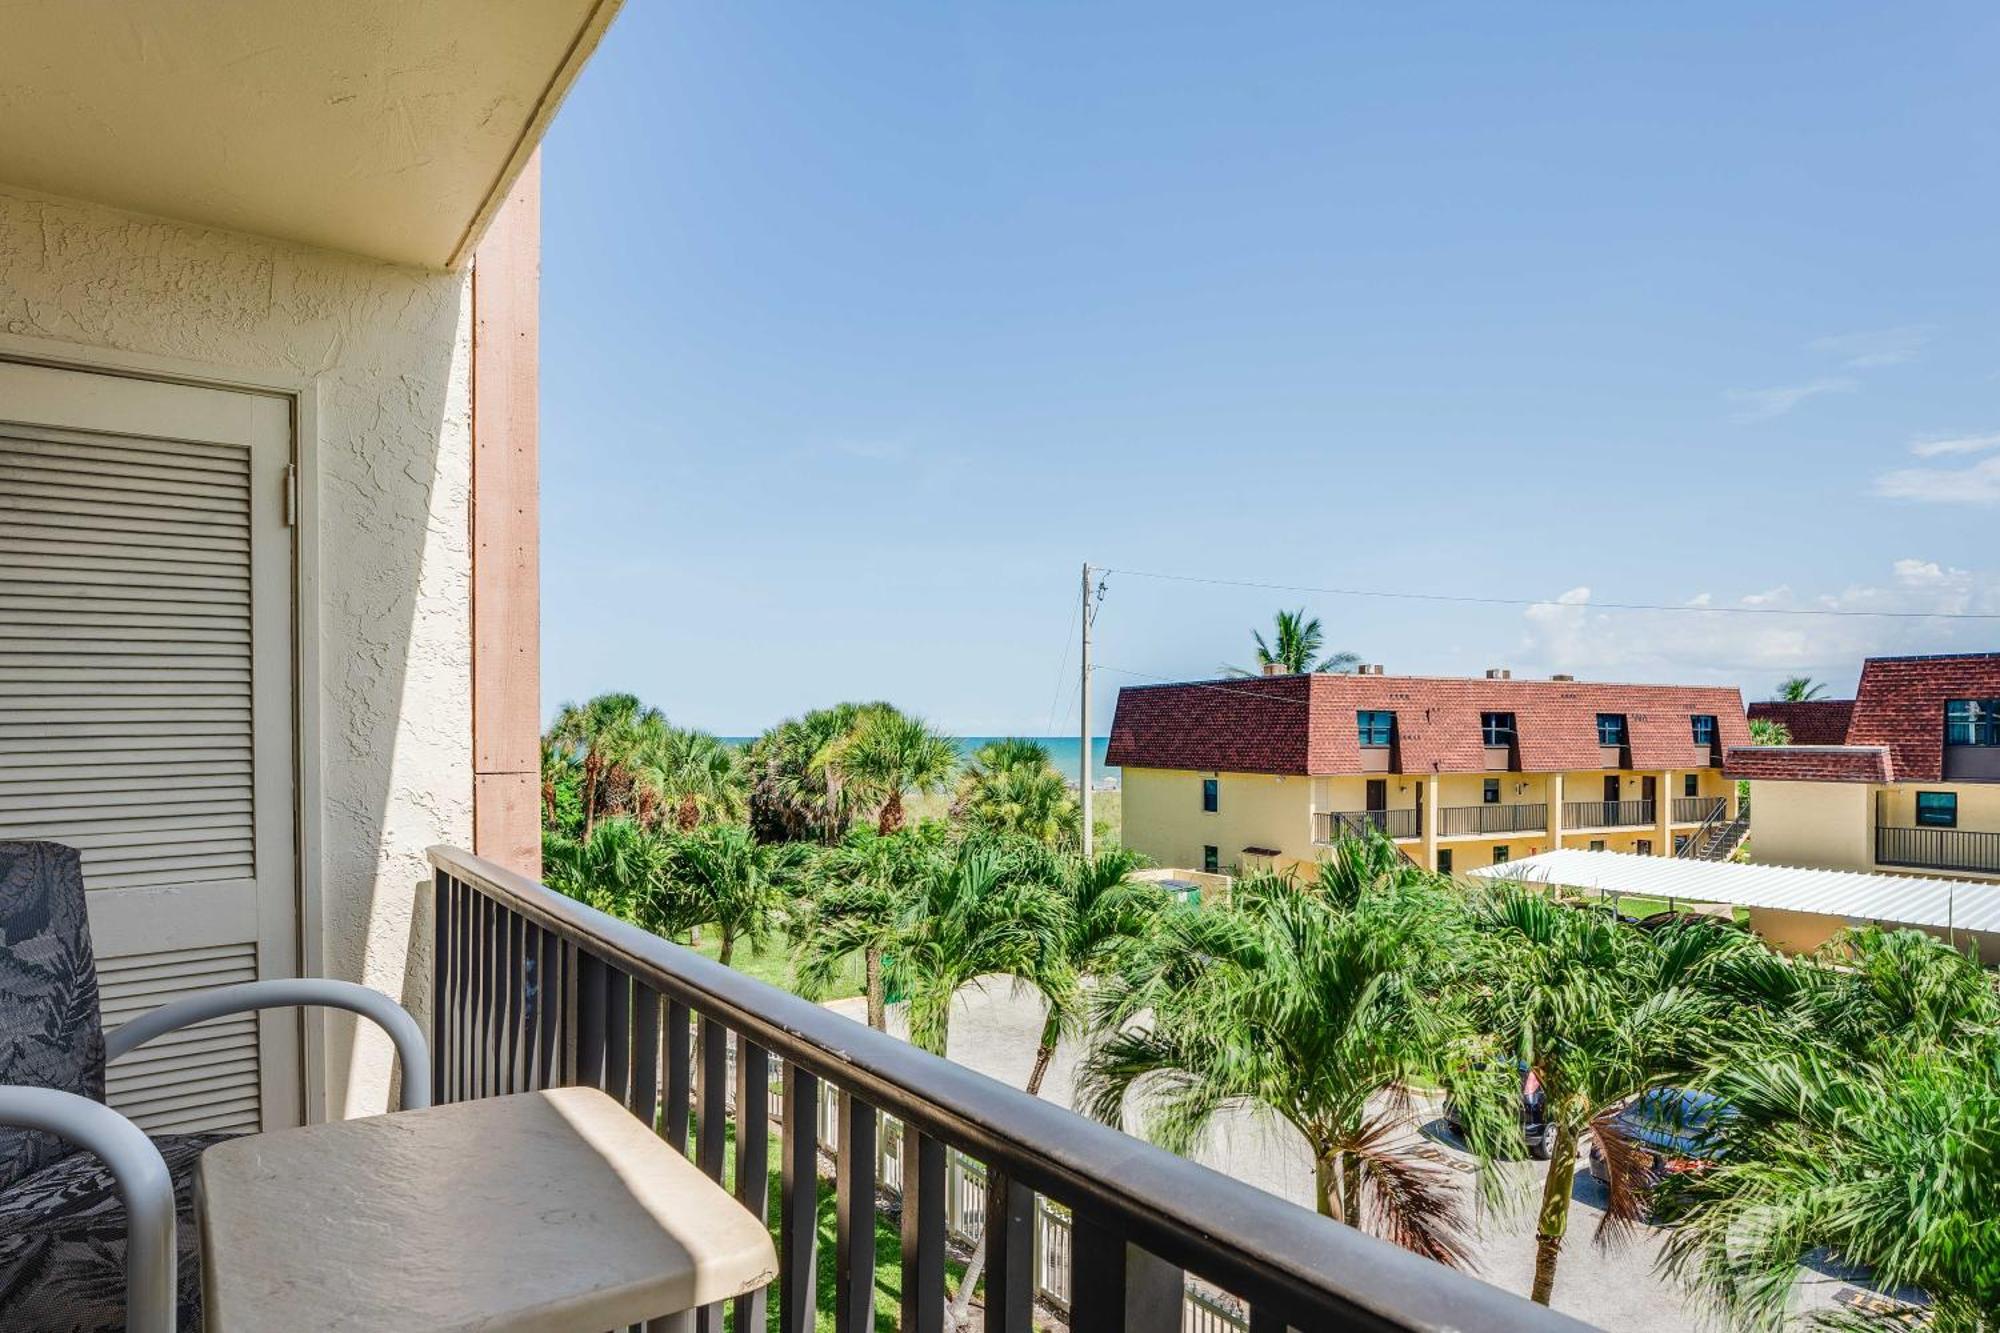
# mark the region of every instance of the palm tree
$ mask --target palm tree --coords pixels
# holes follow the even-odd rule
[[[1827,688],[1824,683],[1815,681],[1810,677],[1801,675],[1786,678],[1780,683],[1775,697],[1781,701],[1796,702],[1810,701],[1823,697]]]
[[[991,832],[1023,836],[1052,845],[1077,837],[1079,806],[1075,793],[1050,761],[1048,749],[1037,741],[1012,738],[990,742],[976,750],[961,776],[952,810],[953,818]]]
[[[540,741],[540,771],[543,826],[546,831],[573,834],[581,828],[581,768],[572,749],[545,736]]]
[[[870,828],[854,828],[841,843],[821,854],[815,870],[818,891],[791,920],[796,949],[795,978],[801,994],[813,1000],[825,996],[846,960],[858,952],[864,957],[867,1024],[879,1031],[887,1031],[883,952],[896,933],[905,905],[915,897],[917,884],[930,873],[927,862],[943,853],[942,829],[936,825],[924,824],[883,835]]]
[[[595,696],[582,705],[564,704],[559,710],[547,738],[576,758],[580,766],[583,807],[583,837],[588,840],[600,813],[613,812],[629,801],[632,763],[650,729],[664,724],[658,710],[645,707],[636,696],[625,692]]]
[[[1136,1105],[1145,1134],[1176,1153],[1190,1150],[1224,1109],[1261,1106],[1294,1126],[1312,1151],[1316,1207],[1321,1214],[1358,1227],[1371,1218],[1388,1239],[1448,1265],[1467,1261],[1462,1214],[1450,1172],[1415,1155],[1420,1144],[1403,1133],[1409,1116],[1405,1079],[1432,1071],[1439,1055],[1459,1042],[1457,1012],[1434,981],[1452,949],[1453,900],[1427,878],[1369,882],[1350,904],[1268,874],[1242,880],[1228,908],[1175,909],[1159,916],[1156,936],[1104,981],[1093,1007],[1100,1032],[1083,1065],[1079,1099],[1093,1116],[1116,1126]]]
[[[634,760],[633,786],[650,811],[670,815],[680,831],[689,833],[704,822],[734,822],[742,819],[747,811],[747,792],[737,752],[706,732],[666,727],[649,736]]]
[[[1533,1301],[1548,1305],[1566,1230],[1579,1145],[1588,1137],[1601,1151],[1609,1176],[1608,1204],[1598,1230],[1601,1239],[1636,1221],[1644,1209],[1644,1155],[1622,1137],[1614,1116],[1633,1096],[1693,1076],[1736,1011],[1710,982],[1720,960],[1737,951],[1762,947],[1720,922],[1689,923],[1652,936],[1626,927],[1601,910],[1563,905],[1518,885],[1498,886],[1474,911],[1482,945],[1472,971],[1477,980],[1476,1002],[1496,1060],[1518,1064],[1540,1082],[1552,1144],[1537,1216]]]
[[[955,743],[919,718],[883,704],[866,708],[853,729],[832,755],[834,767],[878,809],[878,833],[891,833],[904,826],[904,794],[942,791],[959,769],[960,755]]]
[[[672,842],[664,890],[648,903],[641,923],[661,934],[676,935],[703,925],[714,925],[720,937],[718,961],[728,966],[739,941],[757,949],[780,927],[803,858],[797,845],[759,843],[744,826],[716,825],[678,836]]]
[[[1791,745],[1792,738],[1788,728],[1782,722],[1769,718],[1751,718],[1749,722],[1749,731],[1753,745]]]
[[[1359,656],[1350,652],[1336,652],[1323,657],[1319,656],[1324,638],[1320,620],[1316,617],[1307,620],[1303,608],[1296,611],[1279,610],[1276,614],[1273,640],[1268,644],[1260,631],[1251,631],[1256,646],[1255,661],[1258,669],[1254,671],[1238,667],[1224,667],[1226,674],[1246,676],[1267,674],[1265,668],[1276,667],[1288,674],[1351,672],[1360,662]]]
[[[856,796],[838,759],[866,709],[884,706],[842,703],[781,722],[756,739],[745,752],[744,763],[750,775],[749,811],[752,828],[765,840],[811,840],[831,845],[844,835],[856,812]]]
[[[646,905],[655,901],[666,891],[671,848],[662,840],[627,817],[600,819],[588,835],[577,839],[555,831],[543,832],[544,879],[551,887],[611,915],[645,924]]]

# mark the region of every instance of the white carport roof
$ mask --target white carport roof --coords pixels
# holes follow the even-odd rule
[[[1586,890],[1819,914],[1852,920],[1938,928],[2000,932],[2000,885],[1961,880],[1771,865],[1712,862],[1578,849],[1561,849],[1470,872],[1476,877],[1551,884]]]

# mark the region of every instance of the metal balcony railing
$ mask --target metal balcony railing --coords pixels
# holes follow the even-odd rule
[[[1340,837],[1365,837],[1370,831],[1379,831],[1393,839],[1421,837],[1420,812],[1413,808],[1407,809],[1322,812],[1315,814],[1314,842],[1327,845]]]
[[[1918,868],[2000,874],[2000,832],[1991,832],[1931,827],[1889,826],[1876,827],[1876,860],[1878,864]]]
[[[1671,820],[1676,823],[1703,823],[1722,814],[1727,804],[1727,797],[1698,796],[1673,798],[1671,810]]]
[[[1439,836],[1457,836],[1513,833],[1545,830],[1547,826],[1547,806],[1543,803],[1493,804],[1439,808]]]
[[[776,1282],[735,1302],[734,1328],[764,1328],[772,1300],[783,1333],[815,1330],[818,1265],[832,1262],[836,1329],[873,1330],[877,1186],[893,1184],[900,1197],[902,1329],[938,1333],[944,1320],[946,1234],[984,1233],[988,1242],[983,1328],[998,1333],[1029,1333],[1036,1289],[1055,1291],[1075,1330],[1335,1328],[1581,1330],[1586,1326],[840,1016],[456,849],[436,848],[432,1043],[434,1088],[441,1103],[575,1083],[603,1088],[764,1218],[770,1151],[779,1153]],[[838,1239],[831,1256],[815,1251],[820,1165],[833,1149]],[[722,1310],[699,1311],[697,1327],[721,1329]],[[735,1179],[726,1178],[733,1121]]]
[[[1650,825],[1655,822],[1656,802],[1641,800],[1636,801],[1582,802],[1565,802],[1563,808],[1563,821],[1566,829],[1590,829]]]

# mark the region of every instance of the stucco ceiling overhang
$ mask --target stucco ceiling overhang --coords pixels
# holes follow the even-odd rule
[[[619,6],[617,0],[0,0],[0,184],[409,264],[451,268],[464,260]]]

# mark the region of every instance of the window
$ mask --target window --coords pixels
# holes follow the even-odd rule
[[[1690,719],[1693,743],[1699,748],[1713,748],[1717,738],[1717,718],[1713,715],[1691,715]]]
[[[1916,825],[1923,827],[1955,828],[1957,821],[1957,794],[1952,792],[1920,791],[1916,795]]]
[[[1511,859],[1508,845],[1500,844],[1493,847],[1493,864],[1497,865],[1505,863]]]
[[[1675,856],[1680,858],[1685,852],[1689,842],[1689,836],[1684,834],[1676,834],[1673,843]]]
[[[1653,845],[1650,839],[1639,839],[1635,841],[1635,853],[1644,856],[1653,855]]]
[[[1699,774],[1689,773],[1684,775],[1683,787],[1684,795],[1689,798],[1695,798],[1700,795],[1699,786]]]
[[[1489,778],[1484,780],[1483,787],[1483,804],[1497,804],[1501,802],[1500,780]]]
[[[1205,845],[1203,849],[1202,864],[1203,871],[1207,873],[1219,873],[1219,851],[1217,845]]]
[[[1439,849],[1437,853],[1437,867],[1438,873],[1447,875],[1452,873],[1452,849]]]
[[[1483,744],[1489,747],[1510,746],[1516,741],[1515,714],[1499,712],[1486,712],[1481,715]]]
[[[1595,852],[1601,852],[1606,850],[1607,846],[1606,841],[1599,839],[1595,839],[1589,841],[1588,850]]]
[[[1202,783],[1202,808],[1204,812],[1211,813],[1217,812],[1219,807],[1219,784],[1217,779],[1204,779]]]
[[[1622,746],[1626,744],[1626,715],[1601,713],[1596,718],[1599,746]]]
[[[1951,745],[2000,746],[2000,699],[1954,699],[1946,702],[1946,743]]]
[[[1393,731],[1394,715],[1392,711],[1361,710],[1356,712],[1358,741],[1362,747],[1381,748],[1390,746]]]

